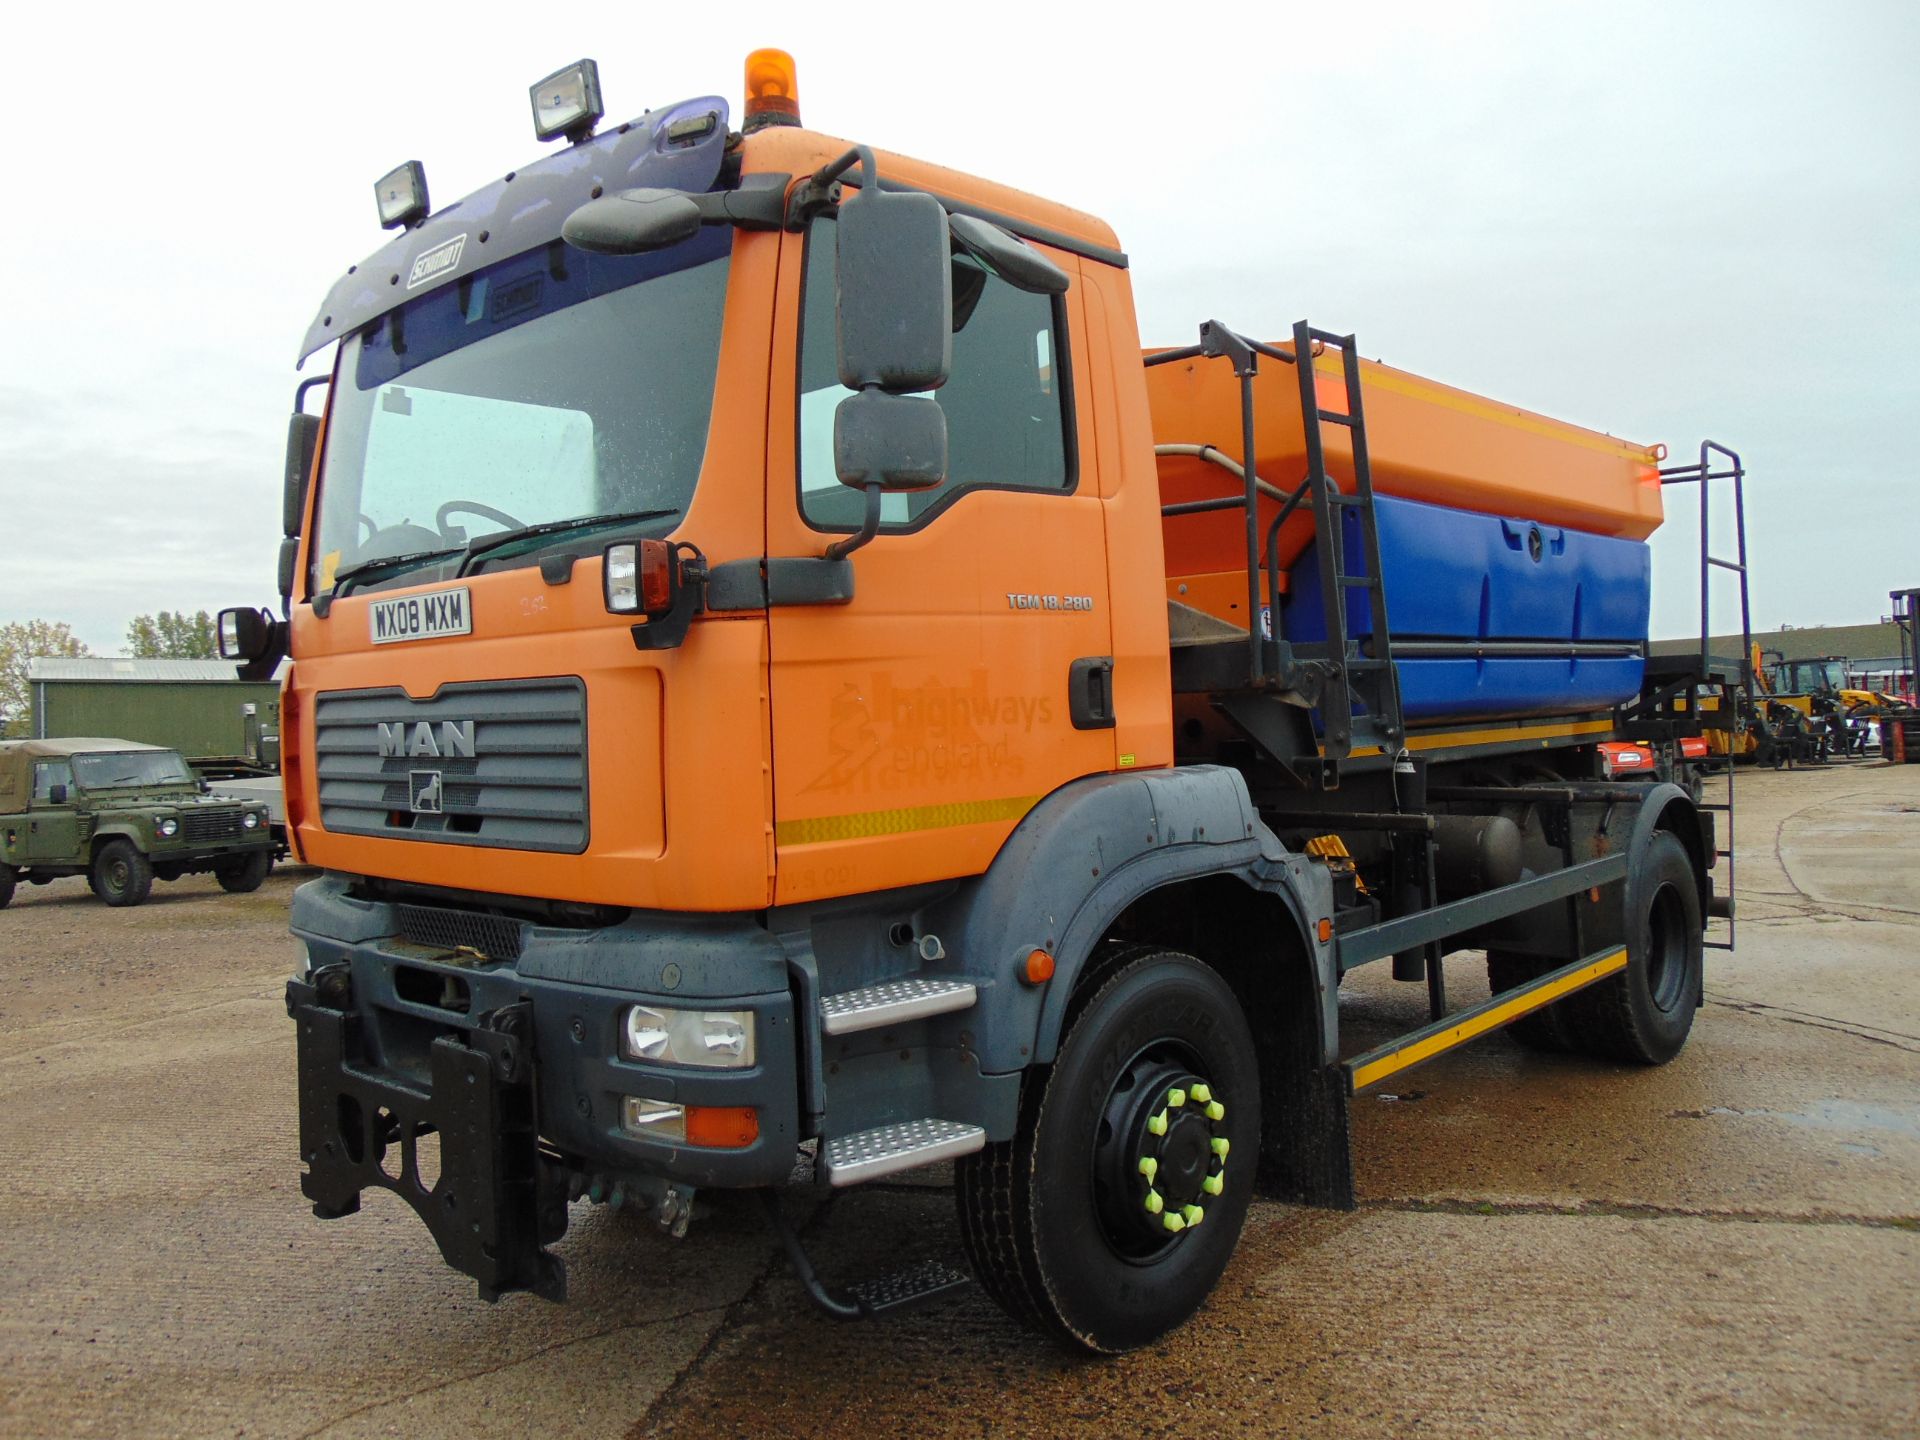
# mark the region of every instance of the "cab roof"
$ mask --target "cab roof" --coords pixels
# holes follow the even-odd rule
[[[0,756],[21,755],[38,758],[64,758],[86,753],[118,753],[165,749],[151,744],[110,738],[88,737],[61,737],[0,742]]]

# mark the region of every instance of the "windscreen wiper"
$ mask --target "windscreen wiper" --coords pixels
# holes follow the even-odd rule
[[[664,518],[680,513],[677,509],[667,508],[608,513],[532,524],[483,538],[469,544],[455,573],[456,578],[468,574],[475,563],[488,554],[516,542],[567,533]]]
[[[380,570],[392,569],[396,570],[438,559],[443,559],[462,554],[466,547],[454,546],[411,552],[365,560],[338,572],[334,578],[332,591],[335,596],[343,596],[352,582]]]

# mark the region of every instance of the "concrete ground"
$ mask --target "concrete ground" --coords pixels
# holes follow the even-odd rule
[[[1362,1205],[1347,1215],[1256,1204],[1234,1263],[1202,1316],[1156,1348],[1111,1362],[1072,1361],[1013,1328],[977,1293],[880,1325],[840,1326],[811,1313],[750,1207],[720,1204],[677,1243],[629,1217],[579,1205],[565,1242],[574,1299],[481,1304],[397,1198],[373,1193],[358,1218],[321,1225],[298,1194],[289,1031],[280,992],[295,955],[283,925],[295,874],[278,874],[254,897],[225,897],[206,879],[161,886],[146,908],[112,912],[74,880],[23,890],[0,920],[0,1427],[5,1436],[742,1435],[1511,1435],[1904,1436],[1920,1430],[1920,771],[1871,765],[1741,777],[1738,954],[1710,954],[1706,1006],[1680,1059],[1650,1072],[1530,1055],[1494,1036],[1355,1101],[1354,1142]],[[824,1273],[851,1277],[955,1248],[947,1176],[935,1171],[910,1183],[853,1191],[812,1212],[805,1234]],[[1423,991],[1360,974],[1342,1003],[1355,1049],[1419,1022]],[[1457,1002],[1485,992],[1474,957],[1448,965]]]

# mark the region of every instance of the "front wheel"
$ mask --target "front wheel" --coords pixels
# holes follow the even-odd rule
[[[215,876],[222,889],[229,893],[249,893],[258,889],[270,872],[274,860],[270,851],[263,849],[252,852],[241,858],[219,861],[215,868]]]
[[[13,867],[0,863],[0,909],[4,909],[10,904],[15,892],[17,880]]]
[[[1260,1123],[1258,1062],[1251,1034],[1232,991],[1216,972],[1184,953],[1143,950],[1120,956],[1092,981],[1093,990],[1071,1015],[1056,1061],[1026,1077],[1016,1137],[959,1161],[956,1192],[961,1229],[977,1277],[1004,1310],[1071,1349],[1114,1354],[1146,1345],[1190,1319],[1213,1290],[1235,1247],[1252,1194]]]
[[[153,881],[153,871],[147,856],[129,839],[117,837],[102,845],[93,860],[89,875],[90,885],[96,895],[111,907],[138,906],[148,898]]]

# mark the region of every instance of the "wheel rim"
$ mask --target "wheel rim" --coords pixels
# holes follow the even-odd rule
[[[1094,1197],[1103,1235],[1115,1255],[1138,1264],[1152,1263],[1181,1242],[1186,1232],[1204,1221],[1209,1203],[1223,1192],[1229,1146],[1224,1127],[1228,1099],[1184,1048],[1165,1043],[1144,1048],[1115,1077],[1096,1129],[1093,1162]]]
[[[1661,885],[1649,908],[1646,954],[1646,976],[1649,995],[1655,1007],[1663,1012],[1671,1012],[1682,1002],[1686,982],[1688,939],[1684,910],[1678,891],[1671,885]]]
[[[124,892],[130,880],[130,867],[124,859],[117,858],[109,862],[107,869],[108,888],[116,893]]]

